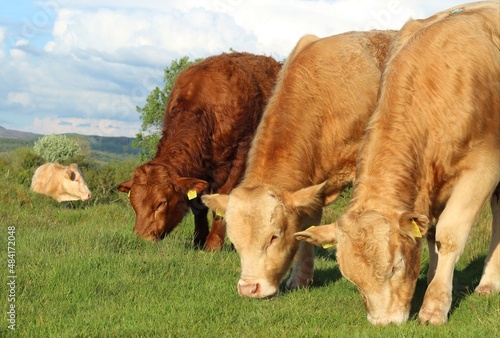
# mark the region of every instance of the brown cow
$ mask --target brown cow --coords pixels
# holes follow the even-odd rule
[[[63,166],[58,163],[47,163],[37,168],[32,179],[31,190],[38,193],[50,196],[59,202],[81,200],[87,200],[91,198],[91,193],[88,188],[84,179],[83,174],[76,163],[71,164],[68,166]]]
[[[225,240],[225,225],[222,217],[214,217],[209,234],[207,215],[208,210],[199,199],[199,193],[212,192],[229,193],[241,177],[244,171],[248,150],[266,103],[276,80],[281,65],[271,57],[261,56],[245,53],[226,53],[211,57],[183,71],[177,78],[169,99],[163,125],[163,134],[154,158],[136,169],[133,179],[119,184],[119,191],[130,192],[130,201],[136,213],[136,221],[134,231],[143,238],[156,240],[164,238],[183,219],[190,205],[195,218],[194,242],[197,247],[212,251],[220,250]]]
[[[313,246],[299,242],[292,236],[295,232],[320,221],[323,205],[333,202],[344,189],[351,184],[354,178],[356,159],[360,142],[368,119],[375,107],[381,72],[387,51],[395,33],[391,31],[373,31],[369,32],[351,32],[324,38],[307,35],[300,40],[286,62],[257,132],[250,151],[246,172],[241,184],[228,195],[203,196],[203,200],[210,208],[225,210],[229,238],[241,257],[241,275],[238,285],[239,295],[251,297],[264,297],[274,295],[278,290],[279,284],[289,269],[296,252],[297,257],[292,273],[287,283],[288,288],[293,289],[309,285],[313,276]],[[321,196],[305,204],[299,202],[312,194],[308,186],[325,181]]]
[[[452,299],[453,268],[466,244],[470,230],[489,197],[493,213],[493,237],[482,278],[475,292],[489,294],[500,292],[500,7],[500,1],[462,5],[445,11],[424,20],[411,20],[402,29],[391,52],[391,57],[383,76],[380,98],[367,130],[367,135],[361,151],[350,209],[333,224],[314,228],[296,234],[297,238],[316,244],[337,242],[337,260],[344,276],[356,284],[365,302],[368,320],[374,324],[401,323],[407,320],[416,282],[420,271],[421,237],[426,235],[430,252],[429,283],[419,315],[420,323],[442,324],[446,322]]]

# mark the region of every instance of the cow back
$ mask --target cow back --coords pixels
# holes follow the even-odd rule
[[[413,209],[417,199],[416,210],[427,215],[429,206],[433,205],[433,214],[438,215],[444,206],[457,173],[467,168],[476,154],[487,152],[499,162],[498,147],[500,140],[500,25],[498,21],[498,2],[485,2],[456,7],[423,20],[411,20],[404,26],[394,44],[389,64],[383,75],[380,98],[374,115],[370,122],[358,167],[359,186],[354,199],[361,204],[366,200],[358,196],[378,195],[385,200],[387,206],[402,202],[404,208]],[[398,173],[388,185],[382,183],[388,167],[396,168]],[[397,197],[393,202],[388,196]]]
[[[371,32],[350,32],[322,39],[312,36],[306,36],[301,39],[287,60],[281,72],[272,97],[266,109],[250,151],[247,169],[244,180],[245,185],[255,185],[268,183],[292,191],[316,183],[331,179],[331,190],[340,190],[354,178],[354,171],[359,142],[363,135],[365,126],[375,106],[382,68],[393,38],[397,32],[391,31],[373,31]]]
[[[179,176],[193,176],[209,181],[212,190],[217,190],[227,178],[231,162],[238,152],[247,153],[251,140],[260,121],[266,103],[270,95],[281,65],[270,57],[253,55],[248,53],[230,53],[208,58],[182,72],[176,80],[168,103],[163,125],[163,135],[158,145],[158,151],[152,162],[166,165],[173,168]],[[227,167],[215,173],[223,165]]]

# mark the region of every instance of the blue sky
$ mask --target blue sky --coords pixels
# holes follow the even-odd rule
[[[134,137],[139,130],[141,122],[135,106],[143,106],[148,95],[155,86],[163,87],[163,71],[173,60],[186,55],[193,59],[226,52],[231,49],[269,55],[281,60],[285,58],[303,34],[315,34],[323,37],[352,30],[383,29],[398,29],[410,18],[421,19],[464,2],[453,0],[332,0],[256,0],[252,1],[236,0],[163,0],[51,0],[47,1],[9,0],[0,3],[0,127],[46,134],[72,132],[93,135]]]

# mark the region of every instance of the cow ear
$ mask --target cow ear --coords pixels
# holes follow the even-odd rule
[[[307,214],[311,214],[324,206],[324,191],[326,184],[326,180],[325,182],[305,188],[299,190],[291,193],[286,191],[283,195],[283,199],[285,206],[289,209],[297,209]]]
[[[319,226],[312,226],[305,230],[300,232],[295,233],[294,236],[297,240],[302,240],[317,246],[321,246],[327,248],[335,244],[336,242],[336,237],[335,235],[337,226],[336,222],[331,224]]]
[[[201,194],[206,188],[208,186],[208,182],[199,179],[186,177],[181,177],[176,180],[176,184],[185,192],[192,191],[194,190],[197,194]]]
[[[133,179],[130,179],[130,180],[120,183],[117,188],[120,191],[125,193],[129,193],[131,189],[133,183]]]
[[[205,195],[201,197],[203,203],[211,210],[225,213],[227,209],[229,199],[229,195],[224,194],[218,195],[220,194],[215,194],[211,195]]]
[[[66,170],[65,168],[64,177],[67,179],[71,179],[69,180],[74,181],[76,176],[75,172],[73,171],[69,168],[67,168]]]
[[[411,212],[405,212],[400,215],[399,221],[399,225],[401,230],[403,234],[410,237],[414,239],[424,237],[427,233],[429,225],[429,221],[428,217],[422,214]]]

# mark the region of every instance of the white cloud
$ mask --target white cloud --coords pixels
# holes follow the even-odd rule
[[[117,10],[103,9],[93,10],[76,10],[66,9],[59,11],[53,30],[53,40],[46,45],[46,50],[56,53],[69,54],[75,51],[93,51],[98,57],[106,58],[108,54],[122,53],[139,48],[147,48],[152,59],[156,61],[154,53],[164,56],[165,51],[170,51],[178,55],[204,56],[227,51],[235,41],[239,41],[239,46],[233,46],[241,48],[246,41],[251,43],[254,38],[236,25],[231,17],[222,13],[213,13],[201,8],[193,8],[186,13],[171,7],[168,11],[159,10],[154,12],[142,9],[130,10],[121,9]]]
[[[19,104],[25,107],[29,106],[31,102],[30,94],[26,92],[9,92],[7,95],[7,103],[10,104]]]
[[[285,2],[278,0],[209,0],[201,2],[197,0],[172,0],[160,2],[152,0],[63,0],[50,0],[39,4],[35,12],[25,14],[30,21],[18,22],[16,27],[0,27],[0,58],[2,62],[0,73],[4,82],[0,83],[0,109],[2,123],[38,132],[42,130],[48,133],[80,125],[80,132],[99,128],[107,132],[123,130],[132,136],[140,130],[139,117],[135,108],[144,105],[149,94],[155,86],[163,87],[163,70],[175,59],[188,55],[191,59],[217,54],[232,49],[274,56],[278,60],[285,58],[302,35],[311,33],[323,37],[350,30],[381,29],[398,29],[409,18],[423,18],[458,4],[460,0],[425,0],[417,2],[412,0],[290,0]],[[92,128],[83,129],[84,124],[67,119],[80,119],[91,122]],[[72,123],[59,125],[63,120]],[[53,130],[43,127],[47,123]],[[104,128],[109,125],[121,128]],[[136,129],[131,132],[127,126]]]
[[[16,41],[15,46],[18,47],[27,46],[29,43],[29,41],[25,39],[21,39]]]

